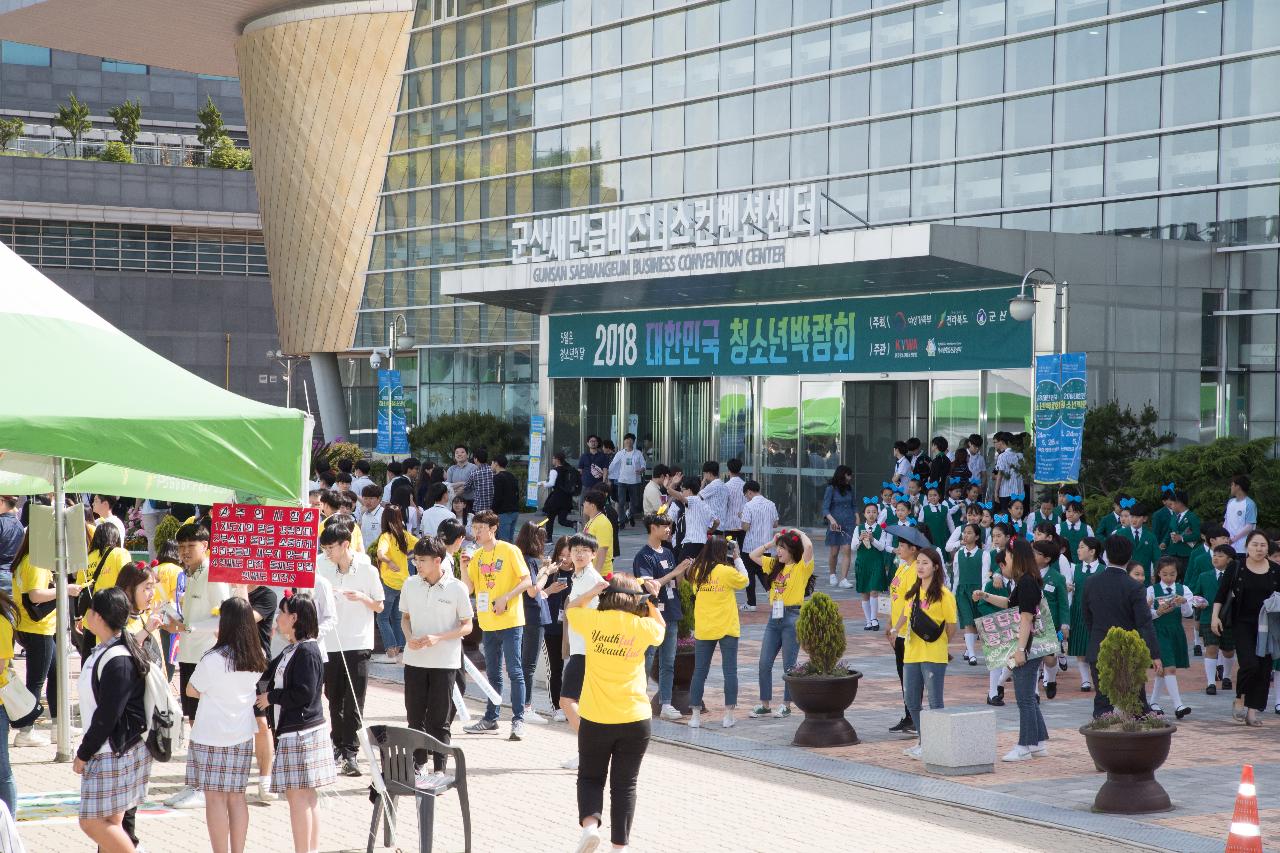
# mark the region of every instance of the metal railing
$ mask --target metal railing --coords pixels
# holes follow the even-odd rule
[[[12,140],[0,150],[0,154],[10,155],[47,157],[58,159],[97,159],[109,140],[100,139],[88,140],[83,139],[77,144],[66,138],[34,136],[22,136]],[[148,165],[207,167],[210,150],[199,144],[191,144],[181,141],[174,143],[138,143],[128,146],[134,164]]]

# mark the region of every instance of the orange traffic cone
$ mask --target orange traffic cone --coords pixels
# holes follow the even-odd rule
[[[1255,785],[1252,765],[1244,765],[1235,805],[1234,813],[1227,840],[1225,853],[1263,853]]]

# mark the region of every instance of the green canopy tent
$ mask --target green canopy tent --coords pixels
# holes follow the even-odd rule
[[[93,463],[83,460],[65,460],[63,472],[71,474],[63,484],[66,492],[101,494],[204,505],[236,501],[235,490],[103,463]],[[54,491],[54,462],[51,458],[19,453],[0,451],[0,493],[27,495],[50,493]]]
[[[0,243],[0,337],[12,351],[42,356],[0,374],[0,449],[47,458],[51,464],[56,511],[61,515],[67,486],[64,460],[82,460],[243,492],[278,501],[302,502],[313,420],[305,413],[251,401],[211,384],[148,350],[82,305]],[[65,584],[63,526],[58,520],[58,659],[67,661],[66,632],[69,616]],[[145,393],[129,394],[124,383],[94,373],[102,364],[119,365],[128,375],[127,386],[146,389]],[[68,732],[60,731],[59,761],[70,759]],[[63,688],[59,698],[59,726],[65,728],[69,721]],[[71,476],[93,471],[75,464]],[[67,667],[58,668],[64,680]]]

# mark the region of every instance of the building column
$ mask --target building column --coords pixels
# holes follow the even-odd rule
[[[349,436],[349,424],[345,397],[340,378],[337,354],[332,352],[311,353],[310,361],[318,408],[322,424],[324,439],[328,442]]]

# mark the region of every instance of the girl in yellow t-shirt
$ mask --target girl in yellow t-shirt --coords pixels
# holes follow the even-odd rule
[[[56,716],[57,700],[56,653],[56,615],[54,605],[56,594],[52,572],[32,564],[29,557],[29,537],[25,536],[14,558],[13,587],[13,600],[17,613],[16,626],[16,640],[27,652],[25,684],[32,695],[38,698],[47,685],[46,706],[51,717]],[[14,747],[47,746],[50,742],[48,736],[29,726],[19,729],[14,741]],[[68,584],[68,595],[73,601],[79,592],[78,585]]]
[[[784,528],[776,534],[772,543],[774,556],[765,556],[770,544],[763,545],[751,552],[750,559],[761,566],[771,608],[770,619],[766,625],[759,658],[758,674],[761,703],[748,715],[754,719],[771,716],[785,718],[790,716],[791,697],[789,687],[784,680],[784,704],[775,711],[770,707],[773,685],[773,667],[780,650],[783,658],[784,674],[796,665],[798,653],[796,625],[808,582],[814,571],[812,542],[801,530]]]
[[[906,590],[901,611],[894,624],[891,635],[904,637],[904,697],[918,733],[923,694],[927,684],[930,709],[943,709],[943,686],[948,657],[947,644],[956,631],[958,619],[955,597],[945,584],[945,563],[935,548],[923,548],[916,554],[916,581]],[[942,628],[936,639],[927,640],[910,629],[911,616],[917,608]],[[917,759],[921,758],[921,745],[917,745],[904,750],[904,754]]]
[[[700,727],[700,713],[705,685],[716,646],[720,647],[725,693],[725,712],[722,723],[725,728],[733,726],[737,694],[737,653],[740,628],[735,591],[745,589],[750,580],[738,552],[736,544],[720,536],[711,536],[695,559],[686,576],[694,588],[695,598],[694,614],[695,668],[690,691],[692,713],[689,725],[692,729]]]
[[[611,807],[611,839],[614,850],[625,849],[634,814],[636,780],[650,737],[650,709],[644,663],[646,650],[663,642],[666,623],[654,603],[660,590],[655,582],[616,574],[607,582],[599,582],[565,609],[565,619],[570,628],[587,638],[585,671],[578,712],[580,716],[578,736],[579,753],[578,824],[583,829],[577,850],[595,850],[600,844],[600,817],[603,811],[604,781],[608,776],[614,797]],[[619,800],[618,791],[633,793]],[[598,598],[596,610],[587,606]]]
[[[388,663],[399,663],[405,643],[399,608],[399,600],[402,588],[408,577],[408,557],[417,541],[416,537],[406,531],[400,508],[395,505],[386,505],[383,510],[381,522],[382,531],[376,545],[377,562],[384,591],[384,608],[376,617]]]
[[[76,583],[82,586],[88,585],[95,592],[115,587],[120,570],[131,561],[131,554],[121,546],[118,530],[114,524],[102,523],[95,529],[90,545],[86,569],[77,574]]]

